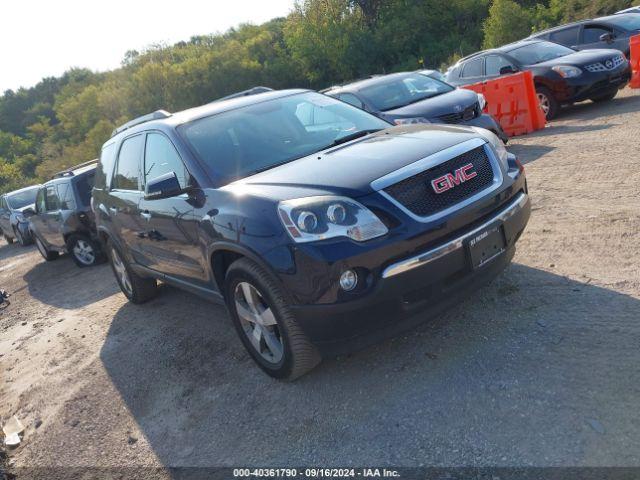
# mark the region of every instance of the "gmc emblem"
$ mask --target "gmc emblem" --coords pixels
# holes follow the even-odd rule
[[[431,181],[431,185],[437,195],[451,189],[477,176],[477,172],[471,171],[473,168],[473,164],[469,163],[455,170],[454,173],[448,173]]]

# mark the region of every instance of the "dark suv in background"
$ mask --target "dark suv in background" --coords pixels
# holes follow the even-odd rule
[[[533,34],[528,38],[546,40],[578,50],[595,49],[616,49],[622,52],[629,58],[630,50],[630,37],[640,33],[640,15],[636,13],[626,13],[582,21],[556,27]]]
[[[16,238],[23,247],[31,244],[32,240],[28,226],[28,217],[33,211],[36,194],[39,186],[30,186],[0,196],[0,232],[9,244],[13,243]]]
[[[158,279],[226,304],[242,342],[254,360],[273,377],[293,379],[317,365],[322,354],[361,345],[425,319],[416,312],[434,314],[468,296],[472,290],[493,278],[511,262],[517,241],[529,218],[530,205],[523,167],[494,134],[484,129],[451,125],[390,125],[377,117],[331,97],[304,90],[286,90],[241,96],[173,114],[161,111],[136,119],[117,129],[102,149],[93,195],[97,226],[122,292],[135,304],[155,296]]]
[[[324,90],[323,93],[365,110],[393,124],[432,123],[458,124],[481,127],[493,132],[506,143],[508,138],[500,126],[490,115],[483,113],[484,101],[478,94],[470,90],[458,89],[436,78],[421,72],[403,72],[386,75],[378,75],[370,78]]]
[[[464,85],[497,78],[501,76],[521,71],[532,71],[538,99],[547,119],[551,119],[556,116],[561,106],[590,99],[596,102],[614,99],[619,89],[625,88],[631,77],[630,63],[619,50],[605,49],[579,51],[554,43],[542,40],[523,40],[495,49],[479,52],[460,60],[447,71],[447,81],[454,85]]]
[[[106,260],[97,239],[94,215],[90,206],[92,189],[94,184],[97,159],[56,174],[54,178],[41,186],[36,196],[35,215],[30,217],[30,228],[37,247],[44,259],[48,261],[55,259],[63,252],[69,252],[75,263],[81,267],[91,266]]]

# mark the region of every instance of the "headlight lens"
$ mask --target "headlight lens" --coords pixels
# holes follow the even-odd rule
[[[492,132],[488,130],[478,127],[472,127],[476,132],[487,140],[492,146],[500,162],[503,166],[505,170],[508,170],[508,153],[503,142]]]
[[[394,124],[397,125],[420,124],[422,123],[427,124],[431,123],[429,120],[423,117],[412,117],[410,118],[398,118],[393,120]]]
[[[477,93],[478,100],[480,111],[483,111],[487,105],[487,102],[485,96],[481,93]]]
[[[339,237],[347,237],[360,242],[366,241],[386,234],[388,229],[375,214],[359,203],[349,198],[336,196],[317,196],[283,201],[279,203],[278,208],[279,216],[285,228],[293,240],[299,243],[315,241]]]
[[[573,66],[566,66],[560,65],[562,66],[557,66],[551,67],[554,71],[564,78],[572,78],[580,76],[582,74],[582,70],[580,68]]]

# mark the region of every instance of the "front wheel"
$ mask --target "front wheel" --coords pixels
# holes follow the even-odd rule
[[[225,298],[235,326],[242,342],[253,359],[268,375],[279,379],[294,380],[314,368],[321,360],[319,353],[298,325],[276,281],[256,263],[246,258],[242,258],[233,263],[229,268],[225,280]]]
[[[556,117],[559,109],[559,103],[549,89],[540,85],[539,87],[536,87],[536,92],[539,104],[547,120],[550,120]]]
[[[38,250],[42,256],[46,261],[51,261],[56,259],[59,257],[59,253],[56,251],[52,251],[48,250],[46,246],[42,240],[38,236],[34,235],[36,245]]]
[[[614,91],[601,95],[594,97],[591,98],[592,101],[596,103],[604,102],[613,100],[616,96],[618,92],[618,90],[614,90]]]
[[[138,304],[146,302],[156,296],[157,292],[157,283],[155,279],[142,277],[135,273],[128,264],[119,250],[112,241],[109,241],[107,248],[112,269],[115,275],[118,284],[121,290],[128,299],[133,303]]]

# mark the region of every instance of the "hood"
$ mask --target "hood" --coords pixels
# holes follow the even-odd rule
[[[447,125],[427,125],[421,124],[393,127],[343,145],[326,150],[232,183],[223,188],[238,194],[242,193],[259,195],[279,200],[317,195],[335,194],[348,196],[353,198],[372,193],[371,182],[385,175],[449,147],[479,137],[470,127]]]
[[[416,117],[436,118],[445,115],[459,113],[472,106],[478,101],[478,97],[476,93],[470,90],[462,89],[455,89],[455,90],[392,110],[382,112],[381,116],[393,119],[397,118]]]
[[[603,61],[623,54],[620,51],[612,49],[594,49],[592,50],[582,50],[568,55],[544,62],[533,65],[531,67],[551,67],[560,65],[584,66]]]

